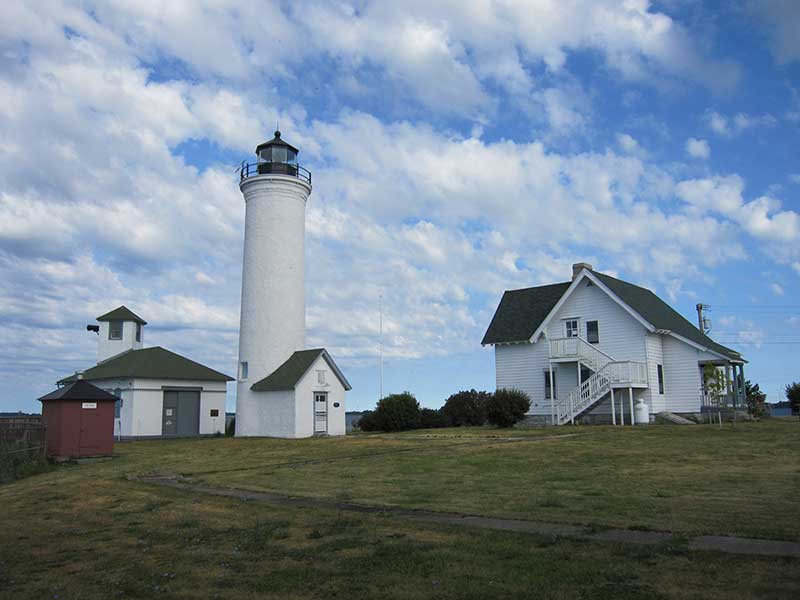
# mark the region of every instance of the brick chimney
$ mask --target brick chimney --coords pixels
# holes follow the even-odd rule
[[[580,273],[583,269],[594,270],[591,264],[583,262],[579,262],[572,265],[572,280],[574,280]]]

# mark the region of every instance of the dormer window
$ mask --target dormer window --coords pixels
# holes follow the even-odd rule
[[[123,336],[123,321],[109,321],[109,340],[121,340]]]
[[[136,327],[135,338],[136,342],[141,342],[142,327],[141,323],[136,323]]]

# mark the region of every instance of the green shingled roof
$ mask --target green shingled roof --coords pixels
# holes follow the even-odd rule
[[[250,390],[257,391],[281,391],[292,390],[299,382],[312,366],[319,356],[323,356],[346,390],[350,390],[351,386],[324,348],[295,351],[287,360],[268,376],[252,385]]]
[[[210,381],[233,381],[233,378],[191,360],[161,347],[152,347],[138,350],[129,350],[96,365],[83,372],[83,379],[88,380],[97,380],[113,378],[128,378],[132,377],[150,379],[189,380]],[[76,380],[76,375],[62,379],[59,383],[66,383]]]
[[[652,291],[612,277],[592,271],[595,276],[631,308],[657,329],[670,331],[734,360],[742,360],[741,354],[714,341],[657,296]]]
[[[506,291],[484,336],[482,344],[492,344],[528,341],[569,287],[572,282],[563,282],[558,284]],[[668,330],[733,360],[743,360],[741,354],[714,341],[698,329],[665,302],[649,290],[595,271],[591,272],[595,276],[636,313],[659,330]]]
[[[570,282],[506,291],[484,336],[481,344],[490,344],[528,341],[539,326],[568,288]]]
[[[146,326],[147,322],[123,305],[107,313],[96,318],[97,321],[133,321]]]

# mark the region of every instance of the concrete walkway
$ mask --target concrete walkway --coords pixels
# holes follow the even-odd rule
[[[668,543],[674,539],[672,534],[667,532],[617,529],[609,529],[598,532],[582,526],[441,512],[359,504],[317,498],[288,496],[269,492],[258,492],[232,488],[220,488],[194,483],[175,476],[154,475],[131,478],[131,480],[197,493],[234,498],[247,501],[259,501],[277,505],[329,509],[394,517],[417,522],[482,528],[550,536],[561,536],[601,541],[653,545]],[[700,536],[688,539],[688,550],[693,551],[714,551],[735,554],[794,557],[800,559],[800,542],[719,536]]]

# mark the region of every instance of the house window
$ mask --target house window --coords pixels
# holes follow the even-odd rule
[[[664,379],[663,366],[660,364],[657,365],[658,382],[659,394],[665,394],[664,387]]]
[[[115,418],[120,418],[121,414],[121,410],[123,402],[121,395],[121,388],[117,388],[113,390],[113,394],[117,399],[115,403]]]
[[[553,384],[555,387],[555,395],[551,394],[552,390],[551,389],[550,370],[544,370],[545,388],[545,399],[555,399],[557,396],[557,387],[556,372],[555,368],[552,372],[553,376]]]
[[[578,337],[579,333],[578,324],[579,323],[577,319],[569,319],[565,321],[566,337],[570,338],[573,337]]]
[[[592,376],[593,372],[592,370],[585,366],[581,365],[580,370],[580,379],[581,383],[585,382]]]
[[[240,364],[239,375],[239,379],[242,380],[247,380],[248,376],[248,362],[243,360]]]
[[[599,329],[597,320],[591,321],[586,321],[586,338],[589,343],[599,343]]]
[[[324,385],[326,382],[325,375],[325,371],[323,370],[318,370],[317,373],[317,378],[318,384]]]
[[[142,325],[140,323],[136,323],[136,331],[135,338],[136,342],[141,342]]]
[[[114,340],[121,340],[123,336],[123,321],[110,321],[109,326],[109,339]]]

